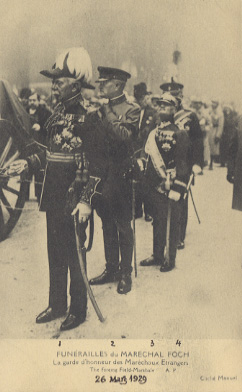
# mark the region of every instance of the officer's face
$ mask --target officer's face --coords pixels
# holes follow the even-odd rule
[[[176,110],[175,106],[165,103],[161,102],[163,103],[160,103],[159,107],[158,112],[160,115],[169,115],[167,116],[174,115],[176,111]]]
[[[52,89],[57,92],[59,96],[62,101],[66,101],[67,99],[71,98],[77,94],[78,92],[77,84],[75,80],[74,82],[74,79],[68,78],[57,78],[59,79],[54,79],[52,83]]]
[[[105,98],[113,98],[117,96],[119,90],[119,86],[115,80],[106,80],[108,81],[103,81],[99,83],[99,87],[100,97]]]

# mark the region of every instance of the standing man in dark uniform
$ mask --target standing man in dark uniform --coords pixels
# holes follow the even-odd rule
[[[85,49],[80,47],[71,49],[58,57],[51,71],[45,70],[40,73],[53,80],[53,84],[58,91],[61,101],[56,107],[54,112],[45,125],[47,133],[47,150],[30,156],[25,160],[15,161],[9,169],[18,174],[27,169],[33,173],[38,171],[41,167],[45,167],[45,175],[40,204],[40,211],[46,211],[47,225],[47,237],[50,281],[49,296],[49,305],[36,319],[36,323],[45,323],[65,315],[67,307],[67,283],[68,267],[70,272],[70,291],[71,301],[68,315],[61,325],[61,330],[68,330],[76,327],[85,321],[87,308],[87,291],[83,279],[79,263],[73,218],[71,214],[73,209],[77,205],[73,213],[79,212],[80,230],[80,243],[82,247],[82,255],[85,264],[85,251],[84,244],[86,237],[85,233],[86,221],[91,212],[90,200],[93,198],[96,188],[104,173],[105,157],[102,148],[102,133],[97,128],[97,124],[87,112],[84,106],[81,92],[82,88],[95,88],[89,84],[92,75],[91,60]],[[77,168],[80,176],[81,172],[81,182],[78,190],[74,195],[71,205],[67,203],[68,194],[75,189],[76,173]]]
[[[183,196],[185,194],[190,172],[190,140],[185,130],[180,130],[174,123],[174,114],[176,110],[177,102],[175,98],[166,92],[161,97],[159,101],[157,101],[160,106],[160,124],[150,133],[145,146],[145,150],[148,155],[148,163],[143,162],[143,168],[141,162],[138,162],[144,173],[143,186],[143,196],[153,217],[153,255],[141,261],[139,265],[144,266],[159,265],[161,273],[170,271],[175,267],[175,263],[179,233],[180,216]],[[165,257],[165,247],[167,247],[166,252]]]
[[[141,109],[140,117],[139,122],[139,131],[136,143],[135,144],[135,151],[142,150],[136,154],[137,158],[144,155],[144,147],[150,131],[154,129],[156,124],[155,119],[156,112],[148,103],[147,97],[152,93],[147,91],[146,83],[142,82],[134,86],[134,96],[137,102]],[[135,202],[136,206],[136,218],[139,218],[143,216],[143,209],[142,205],[143,203],[140,190],[138,185],[136,188],[136,198]],[[144,207],[145,219],[148,223],[153,220],[146,210],[145,204]]]
[[[177,111],[174,117],[174,121],[180,130],[184,130],[187,131],[191,144],[191,167],[194,174],[203,174],[204,157],[203,150],[204,152],[203,141],[203,134],[199,122],[197,115],[192,111],[184,109],[182,105],[183,91],[183,85],[172,80],[170,83],[166,83],[161,85],[160,87],[164,92],[168,92],[176,98],[178,102]],[[188,197],[183,201],[183,205],[181,214],[181,218],[180,233],[179,238],[178,249],[184,249],[185,245],[185,241],[186,231],[188,219]]]
[[[117,290],[119,294],[126,294],[131,290],[132,280],[131,281],[133,244],[133,234],[131,226],[132,212],[132,195],[130,183],[124,178],[124,174],[130,166],[130,158],[133,154],[133,142],[137,136],[140,113],[140,109],[138,105],[127,101],[123,91],[127,80],[132,75],[120,69],[105,67],[97,67],[100,74],[98,81],[101,97],[109,99],[109,103],[102,106],[100,110],[100,115],[103,127],[106,133],[106,141],[109,165],[107,178],[104,184],[102,192],[102,201],[97,209],[97,213],[102,219],[106,264],[106,268],[100,276],[90,280],[90,284],[95,285],[111,282],[118,280],[118,286]],[[121,257],[121,261],[119,265],[119,254]]]

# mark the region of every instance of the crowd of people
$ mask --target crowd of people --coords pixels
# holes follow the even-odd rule
[[[211,100],[211,104],[197,98],[185,101],[183,97],[183,85],[174,80],[161,84],[161,95],[154,95],[148,91],[145,82],[135,85],[132,97],[125,93],[126,81],[132,77],[128,72],[115,68],[99,66],[98,93],[94,93],[95,88],[91,83],[91,60],[85,48],[73,48],[59,55],[51,70],[40,71],[42,75],[51,79],[54,99],[49,103],[34,91],[25,92],[19,96],[33,120],[32,132],[38,144],[34,154],[12,163],[9,169],[12,175],[26,171],[30,177],[34,174],[38,184],[43,181],[41,188],[35,188],[41,211],[46,211],[50,285],[48,307],[37,316],[36,323],[44,323],[65,315],[67,310],[67,277],[70,270],[70,292],[71,300],[68,315],[61,325],[61,330],[68,330],[76,327],[85,321],[87,308],[87,288],[80,261],[86,266],[86,228],[94,209],[102,221],[103,235],[106,265],[102,274],[90,280],[89,285],[96,285],[117,282],[117,292],[124,295],[132,289],[132,262],[135,240],[131,222],[144,216],[145,220],[153,224],[153,255],[139,262],[142,267],[157,265],[162,273],[174,270],[177,250],[185,248],[185,239],[188,216],[188,193],[196,175],[202,175],[205,165],[212,171],[215,162],[225,166],[228,161],[228,141],[236,126],[238,116],[230,104],[224,104],[223,109],[217,100]],[[76,236],[77,232],[79,240],[77,245]]]

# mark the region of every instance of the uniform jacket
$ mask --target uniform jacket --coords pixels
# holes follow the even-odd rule
[[[164,123],[162,122],[156,129],[151,132],[146,144],[145,150],[149,155],[149,157],[145,173],[145,183],[158,190],[165,180],[169,169],[173,171],[172,178],[186,183],[188,182],[191,169],[191,160],[190,156],[191,152],[191,144],[187,133],[185,130],[181,130],[174,124],[168,121]],[[156,160],[155,155],[160,154],[162,161]],[[155,145],[149,142],[155,135]],[[162,162],[163,161],[164,165],[162,168]]]
[[[233,130],[232,135],[230,139],[229,145],[228,160],[228,175],[234,177],[233,199],[232,204],[233,209],[242,211],[242,116],[240,116],[238,122],[238,127]]]
[[[45,173],[40,204],[40,210],[45,211],[49,209],[62,209],[66,207],[67,193],[70,186],[76,178],[76,171],[79,166],[81,170],[88,169],[89,176],[88,181],[83,184],[83,188],[80,194],[80,199],[87,203],[91,203],[92,197],[95,193],[97,184],[104,179],[107,168],[107,164],[104,141],[104,136],[98,126],[100,120],[96,113],[88,114],[82,105],[79,96],[68,103],[58,105],[52,115],[48,120],[45,126],[47,134],[47,151],[42,151],[27,158],[29,165],[31,171],[35,172],[45,167]],[[53,155],[53,153],[68,157],[77,157],[70,162],[56,161],[51,161],[48,157]],[[97,179],[96,183],[93,179]]]
[[[203,150],[204,149],[203,144],[203,134],[199,122],[197,115],[193,112],[189,110],[184,109],[181,107],[177,112],[174,117],[174,121],[180,130],[184,130],[187,131],[191,144],[191,153],[192,165],[196,164],[203,168],[204,163]]]
[[[108,170],[107,177],[103,186],[103,197],[110,202],[114,209],[121,208],[125,204],[125,200],[129,197],[129,193],[127,181],[124,179],[125,175],[131,164],[131,157],[133,154],[133,144],[137,137],[140,112],[140,107],[136,104],[127,101],[125,95],[123,95],[110,101],[110,102],[100,109],[102,117],[102,130],[105,134],[105,139],[106,149],[108,156]]]

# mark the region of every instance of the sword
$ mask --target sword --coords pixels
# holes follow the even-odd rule
[[[191,187],[192,182],[194,177],[194,173],[192,173],[189,180],[187,187],[187,192],[184,197],[184,201],[188,195],[188,193],[190,193],[193,205],[198,221],[199,224],[201,224],[201,223],[196,207],[192,192]]]
[[[170,232],[171,214],[171,201],[168,197],[168,208],[167,219],[166,236],[166,252],[165,259],[167,264],[169,264],[170,258],[170,254],[169,249],[170,251]],[[165,186],[167,190],[170,190],[170,173],[168,170],[167,177],[167,178]]]
[[[79,226],[77,213],[74,217],[75,232],[76,244],[79,262],[80,264],[81,272],[83,279],[85,285],[91,301],[95,311],[98,317],[101,322],[104,322],[105,320],[99,308],[94,296],[91,288],[88,281],[84,264],[79,237],[79,230],[78,228]]]
[[[170,258],[170,251],[169,253],[170,247],[170,232],[171,214],[171,201],[168,197],[168,209],[167,220],[166,237],[166,256],[165,254],[166,263],[169,264]]]
[[[199,224],[201,224],[201,221],[200,221],[198,213],[196,207],[193,197],[193,195],[191,189],[192,188],[189,189],[193,205],[195,211],[198,221]]]
[[[94,220],[93,209],[89,219],[89,238],[88,245],[86,250],[88,253],[91,249],[93,244],[94,230]]]
[[[192,181],[193,183],[194,174],[193,172],[190,176],[189,182],[188,182],[186,190],[187,190],[186,195],[185,193],[184,200],[185,200],[191,187]]]

